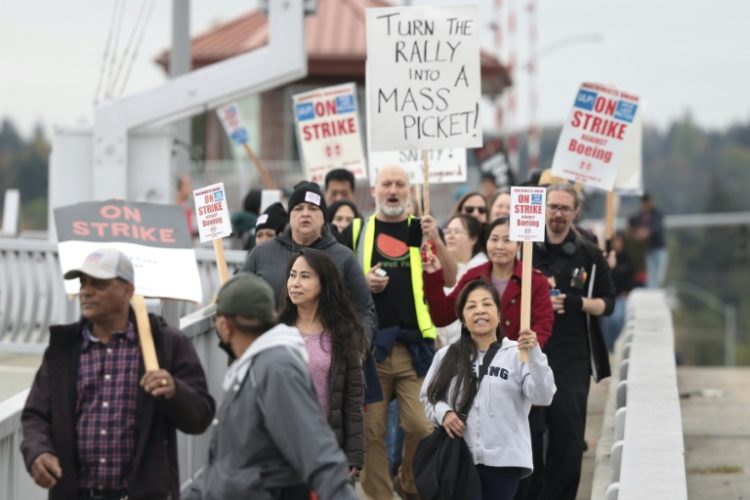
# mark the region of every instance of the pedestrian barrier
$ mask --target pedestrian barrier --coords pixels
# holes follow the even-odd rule
[[[610,384],[610,399],[604,421],[601,441],[598,448],[592,498],[610,500],[676,500],[687,499],[687,492],[681,412],[676,373],[673,324],[664,290],[635,289],[628,298],[627,321],[616,348],[613,380]],[[606,482],[606,488],[598,488],[597,483]],[[601,478],[609,470],[609,479]]]
[[[42,353],[47,345],[48,325],[75,322],[79,315],[78,300],[65,294],[56,243],[45,240],[0,238],[0,352],[29,353]],[[179,301],[150,301],[151,310],[162,312],[169,321],[176,323],[177,319],[210,302],[218,290],[219,281],[213,248],[196,248],[195,252],[203,289],[203,305]],[[243,264],[246,252],[238,250],[226,250],[225,255],[231,274]]]

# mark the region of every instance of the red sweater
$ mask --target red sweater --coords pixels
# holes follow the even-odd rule
[[[424,292],[433,323],[437,326],[447,326],[456,320],[455,305],[461,291],[470,281],[483,277],[491,283],[492,262],[488,262],[468,270],[447,297],[444,292],[444,279],[442,270],[432,273],[423,272]],[[535,332],[540,346],[544,347],[551,334],[554,320],[554,315],[549,295],[549,286],[546,278],[538,269],[532,269],[531,309],[531,330]],[[513,273],[501,298],[500,324],[503,335],[512,340],[518,339],[520,328],[522,262],[516,258]]]

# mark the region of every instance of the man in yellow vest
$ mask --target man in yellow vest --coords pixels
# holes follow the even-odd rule
[[[423,379],[432,361],[436,332],[423,297],[421,254],[422,230],[419,220],[407,215],[407,205],[410,195],[410,187],[407,173],[399,165],[380,168],[372,193],[376,204],[376,212],[362,223],[362,227],[353,232],[354,246],[363,268],[378,313],[379,327],[373,342],[373,351],[384,398],[382,402],[368,405],[365,418],[367,447],[362,484],[365,493],[375,500],[393,499],[393,490],[389,473],[385,442],[388,403],[395,394],[405,435],[402,465],[394,480],[396,489],[404,498],[415,498],[417,493],[411,463],[419,441],[433,430],[425,417],[419,394]]]

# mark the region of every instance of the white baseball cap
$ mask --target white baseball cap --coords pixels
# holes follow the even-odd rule
[[[131,262],[127,256],[118,250],[109,248],[97,250],[88,255],[81,266],[79,268],[70,270],[63,275],[65,279],[74,279],[78,278],[82,275],[87,275],[99,279],[110,279],[119,278],[134,285],[134,270]]]

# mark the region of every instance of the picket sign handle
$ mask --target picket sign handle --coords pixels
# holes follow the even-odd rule
[[[532,251],[533,242],[524,240],[522,250],[522,274],[521,281],[522,285],[521,296],[520,332],[530,328],[531,324],[531,316],[532,262],[533,258]],[[522,363],[528,363],[528,353],[526,349],[519,349],[519,358]]]
[[[220,286],[224,285],[228,279],[228,269],[225,256],[225,251],[222,237],[217,239],[213,240],[213,244],[216,258],[218,272],[219,274]]]
[[[159,366],[155,350],[151,327],[145,302],[143,295],[135,294],[131,300],[132,305],[134,309],[138,332],[138,336],[146,372],[158,370]]]
[[[265,189],[276,189],[274,181],[269,172],[262,163],[258,157],[253,151],[247,143],[243,143],[243,147],[246,153],[251,161],[255,166],[259,173],[261,177],[261,181]]]
[[[608,191],[606,197],[605,233],[605,248],[608,253],[611,249],[614,232],[614,222],[616,214],[616,206],[617,194],[613,191]]]
[[[427,150],[422,150],[422,162],[423,184],[423,215],[429,215],[430,211],[430,205],[429,182],[429,158]]]

